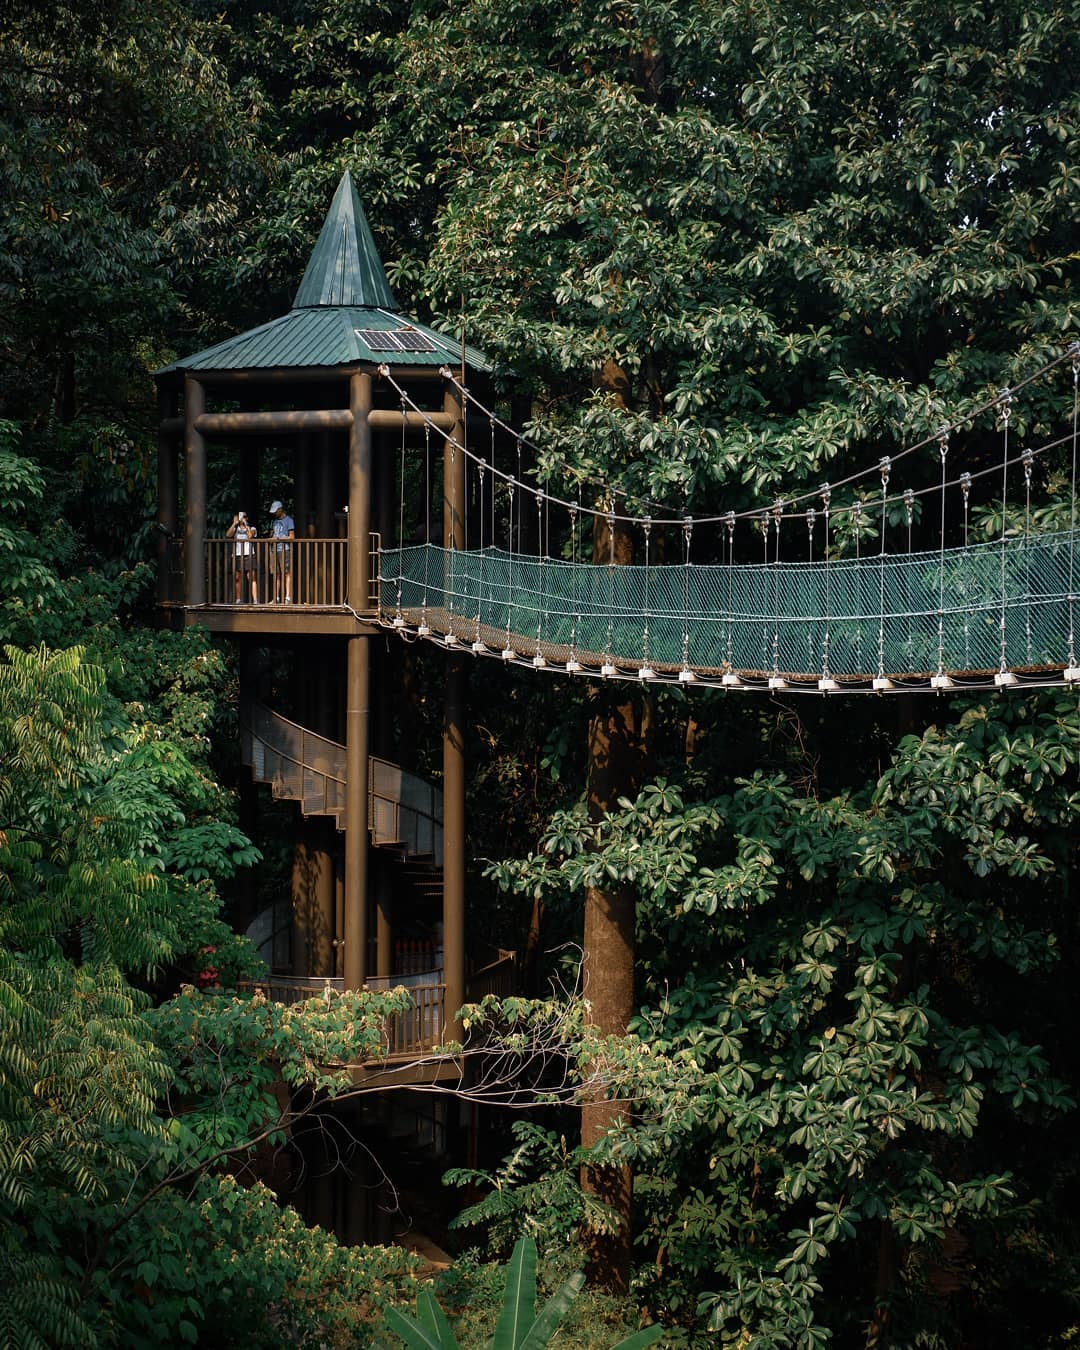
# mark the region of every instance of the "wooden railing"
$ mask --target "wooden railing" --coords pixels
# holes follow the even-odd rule
[[[340,829],[346,805],[346,751],[343,745],[306,729],[256,702],[241,708],[242,758],[258,781],[269,782],[276,797],[298,800],[306,814],[333,814]],[[443,851],[441,790],[428,781],[388,761],[373,756],[369,758],[368,823],[374,845],[399,845],[407,856],[421,856],[441,866]]]
[[[430,782],[388,761],[372,756],[370,760],[369,779],[369,823],[373,842],[377,845],[402,845],[408,855],[427,856],[440,867],[443,859],[442,792]]]
[[[445,1023],[445,984],[416,984],[408,989],[413,1005],[387,1018],[384,1031],[386,1051],[389,1056],[397,1057],[430,1053],[443,1040]],[[342,988],[341,977],[326,978],[272,975],[263,980],[237,983],[238,991],[251,993],[260,992],[268,1001],[288,1005],[321,996],[330,1001]],[[398,987],[398,982],[391,978],[372,979],[366,987],[371,989],[386,990]]]
[[[323,995],[328,1001],[344,987],[342,977],[311,977],[280,975],[271,975],[262,980],[238,982],[237,989],[242,992],[260,992],[267,1001],[286,1005],[290,1005]]]
[[[466,998],[469,1003],[477,1002],[487,995],[494,995],[500,998],[510,997],[517,993],[517,966],[515,952],[500,952],[499,957],[469,976],[466,981]]]
[[[244,704],[241,713],[241,753],[243,762],[250,766],[255,780],[270,783],[274,797],[299,801],[304,813],[333,815],[339,827],[346,808],[345,747],[292,722],[258,703]]]
[[[413,1006],[387,1020],[388,1053],[392,1056],[425,1054],[430,1052],[444,1040],[445,1016],[445,985],[441,984],[415,985],[409,991]],[[395,987],[392,977],[388,985]]]
[[[238,542],[228,538],[206,538],[206,603],[216,606],[232,606],[245,604],[278,605],[292,604],[320,608],[336,608],[351,604],[357,609],[378,608],[378,554],[380,537],[373,533],[370,544],[372,564],[366,595],[355,601],[348,596],[348,540],[337,538],[298,538],[287,542],[270,537]]]

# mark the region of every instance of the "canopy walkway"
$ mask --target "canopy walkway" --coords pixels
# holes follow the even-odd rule
[[[663,503],[634,498],[572,472],[565,497],[521,478],[522,437],[473,397],[448,367],[441,372],[464,404],[487,419],[491,438],[480,450],[453,437],[416,404],[386,366],[379,371],[402,399],[399,546],[379,550],[380,621],[403,636],[424,638],[454,649],[556,673],[738,688],[821,692],[940,690],[1080,683],[1076,646],[1078,543],[1077,483],[1080,436],[1080,343],[1074,343],[1011,387],[998,390],[922,439],[861,467],[836,484],[796,485],[769,503],[696,519]],[[1071,366],[1071,422],[1033,447],[1016,445],[1016,427],[1054,427],[1042,411],[1018,413],[1023,390]],[[406,538],[406,415],[416,417],[427,437],[421,505],[425,543]],[[431,543],[431,440],[433,434],[444,437],[444,544]],[[1033,511],[1033,485],[1057,480],[1057,504]],[[950,437],[959,432],[974,449],[963,472],[950,457]],[[498,446],[496,429],[517,438],[517,464]],[[634,564],[616,557],[616,536],[633,549]],[[981,530],[993,537],[975,539],[975,510]],[[914,548],[929,536],[935,547]]]
[[[385,622],[481,655],[574,674],[818,690],[824,677],[839,688],[870,687],[887,679],[895,687],[949,687],[940,676],[969,685],[993,682],[1003,668],[1024,683],[1058,682],[1067,663],[1073,533],[1064,531],[948,550],[813,563],[608,566],[512,554],[500,548],[458,552],[425,545],[381,552],[382,616]]]

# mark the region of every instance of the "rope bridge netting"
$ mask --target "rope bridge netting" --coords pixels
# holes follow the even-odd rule
[[[496,418],[445,370],[466,406],[474,404],[491,425],[491,445],[481,454],[425,421],[424,511],[431,512],[431,433],[447,439],[451,457],[464,456],[473,515],[466,548],[445,548],[430,542],[430,519],[418,544],[405,539],[406,450],[403,431],[399,546],[381,549],[380,619],[404,636],[557,673],[750,689],[840,691],[945,690],[1080,682],[1075,650],[1077,534],[1076,493],[1080,343],[1013,388],[1001,390],[960,422],[834,483],[747,510],[693,518],[647,502],[645,514],[617,513],[614,493],[596,493],[600,508],[583,505],[580,479],[573,499],[533,486],[495,462]],[[1069,426],[1036,447],[1010,445],[1009,428],[1021,391],[1064,366],[1072,374]],[[950,461],[950,436],[981,413],[994,417],[998,453],[961,473]],[[1048,529],[1033,526],[1032,484],[1051,461],[1071,473],[1069,501]],[[1001,523],[995,538],[974,541],[970,524],[975,499],[991,504]],[[635,532],[639,562],[617,563],[614,539],[619,528]],[[933,482],[899,488],[900,474],[930,460]],[[935,548],[912,548],[915,524],[936,527]],[[611,548],[607,561],[592,560],[597,517]],[[424,414],[384,370],[407,409]]]

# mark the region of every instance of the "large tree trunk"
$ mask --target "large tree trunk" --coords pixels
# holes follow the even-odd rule
[[[634,1006],[635,896],[630,888],[588,889],[585,902],[583,972],[584,995],[591,1007],[591,1021],[603,1034],[620,1035],[626,1031]],[[620,796],[635,797],[642,784],[646,766],[648,707],[646,700],[604,688],[598,692],[596,707],[590,723],[587,793],[590,818],[599,821],[616,803]],[[583,1167],[581,1185],[621,1216],[618,1231],[607,1235],[587,1226],[582,1231],[590,1286],[625,1293],[630,1274],[632,1178],[629,1167]],[[600,1098],[586,1102],[582,1109],[582,1145],[592,1146],[626,1115],[625,1109]],[[612,553],[605,522],[599,520],[593,555],[607,561]],[[617,530],[615,550],[617,562],[629,561],[633,541]]]

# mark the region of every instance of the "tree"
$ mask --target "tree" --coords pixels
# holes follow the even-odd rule
[[[1038,1153],[1006,1142],[1037,1132],[1049,1141],[1074,1097],[1044,1053],[1053,1013],[1008,996],[1036,975],[1051,980],[1072,925],[1067,888],[1075,858],[1067,827],[1079,806],[1072,779],[1078,745],[1075,701],[1048,696],[1035,719],[1022,703],[972,707],[955,724],[904,739],[876,787],[827,799],[798,793],[778,774],[755,773],[718,799],[688,802],[673,784],[655,783],[596,830],[582,807],[555,817],[536,857],[498,869],[510,885],[580,893],[600,874],[636,889],[644,945],[690,968],[678,985],[648,998],[634,1026],[644,1042],[636,1122],[608,1141],[613,1153],[635,1161],[646,1243],[671,1280],[654,1267],[652,1299],[671,1299],[670,1312],[692,1306],[711,1279],[713,1323],[754,1345],[817,1344],[869,1324],[875,1344],[930,1334],[962,1335],[934,1282],[941,1260],[979,1242],[979,1229],[1025,1228],[1028,1214],[1012,1201],[1042,1194]],[[1017,1339],[1039,1335],[1015,1312]],[[707,1180],[692,1164],[707,1157]]]

